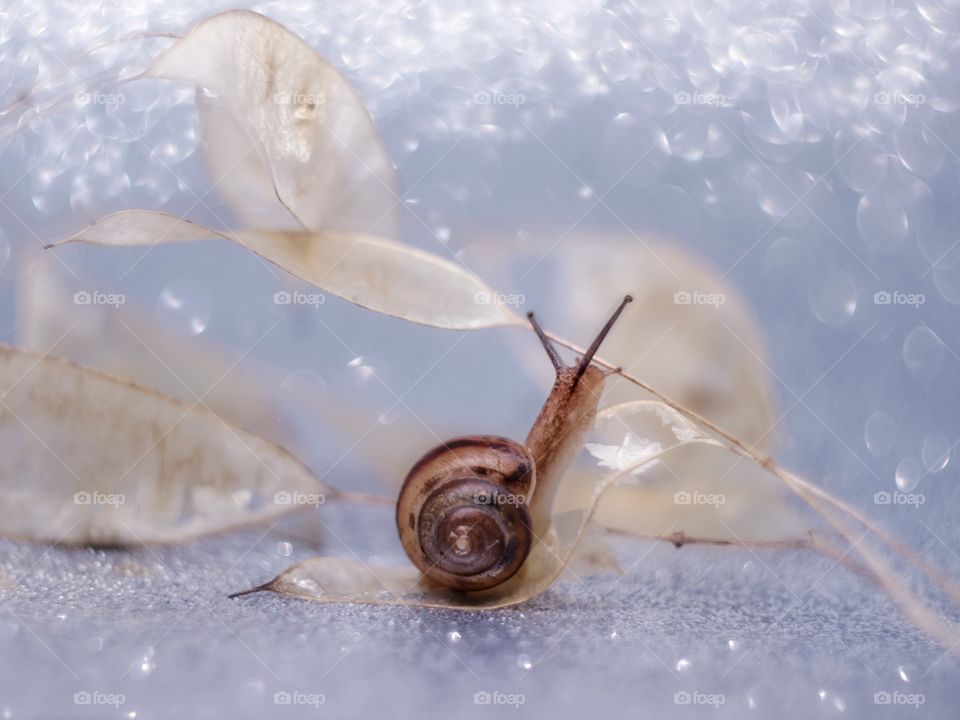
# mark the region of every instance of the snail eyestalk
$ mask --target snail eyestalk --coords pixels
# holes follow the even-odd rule
[[[565,366],[556,348],[545,332],[539,324],[535,317],[534,312],[531,311],[527,313],[527,317],[548,355],[558,375],[565,367]]]
[[[593,360],[602,343],[605,339],[628,303],[633,302],[633,297],[629,294],[624,296],[620,304],[602,328],[581,359],[577,367],[575,378],[578,381],[589,366]]]

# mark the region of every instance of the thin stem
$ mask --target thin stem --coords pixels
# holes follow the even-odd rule
[[[881,581],[871,569],[846,557],[835,547],[811,534],[809,538],[777,540],[752,540],[725,538],[715,538],[692,536],[680,531],[664,535],[640,533],[620,528],[607,528],[607,533],[642,539],[671,543],[678,549],[686,545],[707,545],[777,550],[802,550],[820,553],[842,564],[848,569],[868,579],[878,585],[882,585]]]
[[[83,59],[92,55],[102,49],[127,42],[131,40],[157,38],[180,39],[180,35],[168,32],[157,32],[135,31],[95,46],[74,57],[63,69],[44,78],[39,78],[32,87],[19,94],[15,101],[0,111],[0,117],[6,115],[29,102],[40,90],[63,77],[76,68]]]

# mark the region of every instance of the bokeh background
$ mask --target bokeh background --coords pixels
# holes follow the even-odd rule
[[[400,177],[403,240],[457,260],[538,311],[552,329],[581,341],[614,304],[613,296],[570,306],[570,253],[613,235],[625,243],[667,243],[702,255],[748,304],[760,330],[780,419],[773,448],[779,460],[876,518],[956,577],[960,571],[955,445],[960,435],[956,379],[960,370],[960,237],[956,228],[960,163],[958,4],[950,1],[585,2],[564,4],[525,3],[272,2],[247,5],[302,35],[355,84],[380,129]],[[958,700],[955,655],[911,629],[885,596],[827,560],[787,553],[616,542],[628,575],[563,585],[525,607],[481,615],[314,605],[272,597],[227,602],[226,593],[264,581],[300,557],[350,551],[372,560],[399,557],[389,512],[327,508],[311,528],[254,529],[174,548],[111,552],[1,543],[0,710],[7,717],[162,717],[499,715],[566,716],[583,713],[641,716],[953,717]],[[180,32],[200,18],[237,5],[214,2],[6,2],[0,12],[0,341],[25,344],[23,297],[39,287],[123,293],[143,324],[191,346],[217,348],[278,410],[264,428],[337,486],[391,493],[408,467],[384,468],[377,449],[399,438],[481,431],[523,437],[549,385],[549,366],[535,370],[538,347],[516,329],[454,334],[380,317],[329,296],[321,307],[277,307],[274,292],[302,286],[238,248],[222,243],[109,251],[87,247],[41,250],[113,209],[158,208],[221,228],[237,225],[203,167],[193,90],[161,81],[114,82],[133,75],[170,40],[133,38],[82,58],[86,49],[139,31]],[[107,363],[118,332],[86,309],[67,302],[52,314],[76,336],[68,355]],[[122,95],[122,101],[66,102],[78,90]],[[349,406],[364,434],[318,409]],[[77,692],[123,696],[113,705],[78,705]],[[24,100],[23,92],[52,77],[45,90]],[[158,364],[157,385],[172,383]]]

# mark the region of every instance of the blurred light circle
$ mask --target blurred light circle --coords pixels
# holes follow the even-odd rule
[[[924,439],[921,451],[921,459],[926,470],[931,473],[936,473],[942,471],[948,464],[951,458],[952,446],[945,436],[940,433],[930,433]]]
[[[896,423],[891,415],[884,411],[876,411],[868,418],[864,430],[864,441],[871,453],[878,457],[887,453],[895,446],[898,430]]]
[[[848,274],[842,271],[835,270],[814,279],[809,295],[810,306],[815,316],[826,325],[833,327],[840,327],[848,323],[857,308],[858,292],[854,279]]]
[[[942,367],[944,359],[944,346],[939,337],[927,326],[922,325],[913,329],[907,336],[904,342],[902,353],[905,366],[912,376],[923,381],[929,380],[936,376]]]
[[[913,457],[908,457],[901,460],[898,464],[895,473],[895,479],[896,487],[901,491],[907,493],[911,492],[916,489],[924,472],[920,461]]]
[[[167,285],[160,294],[156,303],[156,311],[160,322],[172,332],[181,336],[194,336],[203,333],[207,328],[213,314],[214,301],[211,293],[206,285],[196,280],[185,278],[181,278]]]

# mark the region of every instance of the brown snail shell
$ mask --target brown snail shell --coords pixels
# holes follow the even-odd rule
[[[533,536],[527,502],[534,483],[534,460],[526,447],[510,439],[493,436],[470,436],[452,440],[428,453],[413,466],[404,483],[397,506],[397,523],[404,549],[424,575],[444,587],[466,591],[482,590],[502,583],[517,572],[530,552]]]

